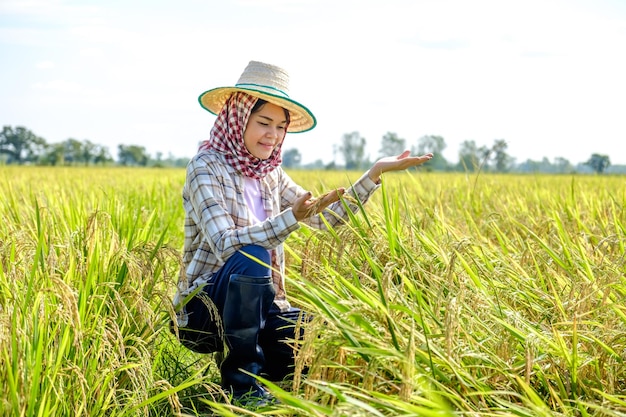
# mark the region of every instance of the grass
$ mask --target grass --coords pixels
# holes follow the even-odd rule
[[[304,341],[298,348],[298,367],[293,383],[269,386],[282,405],[261,410],[243,410],[229,404],[219,388],[219,374],[211,357],[193,354],[180,346],[169,331],[170,301],[179,272],[183,214],[179,195],[184,178],[183,170],[0,167],[0,331],[0,414],[5,415],[167,416],[172,415],[425,416],[623,416],[626,412],[626,249],[625,177],[480,175],[409,173],[386,176],[382,190],[344,227],[327,233],[302,228],[288,240],[288,286],[293,303],[314,314]],[[294,180],[319,192],[354,181],[359,174],[294,171]],[[307,378],[298,372],[306,366],[310,369]]]

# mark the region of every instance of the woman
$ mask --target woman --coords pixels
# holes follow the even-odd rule
[[[349,189],[340,188],[314,200],[312,194],[293,182],[281,167],[281,148],[287,132],[305,132],[315,127],[316,120],[308,108],[288,97],[288,75],[282,68],[251,60],[235,86],[217,88],[205,92],[199,97],[200,105],[217,116],[208,141],[201,145],[198,153],[189,163],[183,193],[185,213],[185,239],[182,272],[175,304],[179,307],[178,324],[181,342],[195,351],[205,353],[222,351],[225,341],[228,351],[220,367],[222,385],[237,400],[265,401],[272,398],[253,376],[261,375],[270,380],[281,380],[291,372],[294,364],[294,352],[287,342],[303,336],[295,333],[295,322],[300,319],[300,311],[290,305],[286,297],[284,281],[285,260],[283,242],[303,222],[313,227],[324,228],[324,222],[317,214],[322,214],[331,226],[339,225],[347,216],[341,197],[344,193],[364,203],[378,187],[382,173],[419,165],[431,159],[431,154],[413,158],[407,151],[399,156],[381,159]],[[359,206],[351,204],[350,209],[356,211]]]

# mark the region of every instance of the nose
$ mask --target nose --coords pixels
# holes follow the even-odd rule
[[[280,139],[280,133],[278,128],[276,127],[269,127],[267,131],[267,136],[271,138],[278,139]]]

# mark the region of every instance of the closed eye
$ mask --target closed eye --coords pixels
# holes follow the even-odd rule
[[[259,123],[266,125],[271,124],[269,123],[274,122],[274,119],[271,118],[263,115],[259,115],[258,118],[262,120],[259,120]],[[285,125],[287,122],[287,120],[284,120],[279,122],[282,126],[280,127],[284,127],[284,123]]]

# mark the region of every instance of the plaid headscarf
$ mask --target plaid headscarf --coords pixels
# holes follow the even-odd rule
[[[281,151],[283,140],[277,145],[268,159],[260,159],[252,155],[247,149],[244,143],[244,132],[252,110],[258,98],[242,92],[234,92],[222,108],[211,130],[209,140],[203,141],[198,150],[213,149],[225,155],[227,162],[237,170],[246,176],[255,179],[261,179],[282,163]],[[283,131],[287,132],[288,122]]]

